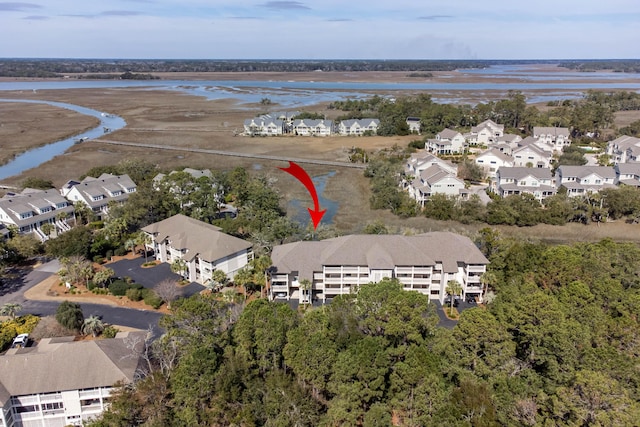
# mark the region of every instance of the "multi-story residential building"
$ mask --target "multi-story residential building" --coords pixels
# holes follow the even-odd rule
[[[636,187],[640,187],[640,163],[617,163],[614,168],[616,173],[616,185],[622,184]]]
[[[471,143],[488,145],[489,144],[495,142],[504,135],[504,125],[495,123],[491,120],[486,120],[478,125],[471,128],[470,136],[469,141]]]
[[[420,118],[416,117],[407,117],[406,122],[407,125],[410,133],[419,134],[421,134],[421,123]]]
[[[421,170],[413,180],[404,182],[405,187],[409,193],[409,195],[419,203],[423,208],[428,200],[435,194],[442,194],[450,196],[460,196],[465,187],[464,181],[458,178],[454,174],[436,164],[426,169]]]
[[[360,136],[369,133],[373,135],[377,134],[377,132],[380,122],[378,119],[370,118],[365,118],[363,119],[358,119],[342,120],[338,126],[338,131],[340,135],[351,135]]]
[[[385,235],[349,235],[321,241],[302,241],[273,247],[270,295],[272,299],[290,299],[306,302],[313,300],[327,301],[338,295],[357,292],[358,288],[387,277],[397,278],[406,290],[413,290],[429,296],[433,300],[445,301],[447,282],[454,280],[461,284],[464,296],[477,296],[482,299],[482,287],[480,278],[489,262],[469,238],[451,232],[433,232],[415,236]],[[300,284],[310,281],[310,288]]]
[[[478,155],[474,162],[483,168],[488,178],[494,178],[499,167],[514,167],[514,158],[502,152],[494,147]]]
[[[262,115],[254,118],[248,119],[244,121],[244,135],[253,136],[278,136],[290,132],[293,119],[301,113],[298,111],[294,111],[292,112],[274,112]]]
[[[104,172],[99,178],[87,177],[80,182],[71,180],[66,183],[60,191],[61,195],[74,203],[80,202],[90,207],[95,214],[102,218],[107,215],[110,203],[123,203],[128,199],[130,194],[136,192],[137,188],[136,184],[132,181],[128,175],[112,175]]]
[[[611,157],[611,161],[615,164],[622,163],[626,163],[628,160],[628,153],[632,154],[634,150],[640,146],[640,138],[624,135],[608,142],[607,149],[607,154]]]
[[[72,205],[54,189],[46,190],[25,189],[20,194],[10,193],[0,199],[0,222],[6,226],[16,226],[19,233],[34,233],[42,241],[47,240],[49,236],[40,228],[45,224],[53,225],[53,235],[69,230],[70,228],[66,220],[73,217],[74,209]]]
[[[514,160],[513,166],[518,167],[547,168],[550,168],[553,155],[551,151],[545,151],[541,149],[535,144],[527,144],[519,146],[512,151],[512,156]]]
[[[238,270],[247,265],[253,254],[251,250],[252,244],[246,241],[223,233],[219,227],[179,214],[147,226],[141,229],[150,236],[151,243],[148,247],[154,251],[156,260],[171,263],[178,259],[184,260],[187,269],[183,273],[184,277],[190,281],[205,284],[212,280],[212,272],[219,269],[231,279]]]
[[[598,192],[603,189],[615,187],[616,177],[616,171],[613,167],[603,166],[575,166],[561,165],[556,172],[556,183],[558,187],[566,187],[567,193],[570,197],[575,197]]]
[[[141,363],[142,349],[146,332],[138,332],[122,332],[112,339],[74,341],[74,337],[46,338],[31,347],[10,350],[0,357],[0,426],[6,427],[31,426],[79,426],[104,412],[113,387],[118,383],[133,383]]]
[[[564,127],[533,127],[533,137],[539,141],[553,148],[553,152],[562,152],[563,148],[571,144],[569,129]]]
[[[546,168],[506,167],[502,167],[497,170],[494,191],[502,197],[506,197],[510,195],[516,195],[526,193],[532,194],[538,201],[542,202],[545,198],[556,194],[556,190],[550,169]]]
[[[285,131],[285,120],[277,119],[267,116],[255,117],[257,118],[248,119],[244,121],[244,134],[250,136],[276,136],[283,135]]]
[[[457,166],[447,161],[443,160],[432,154],[426,151],[418,151],[420,152],[413,153],[407,161],[405,165],[405,169],[404,171],[406,175],[416,176],[421,172],[435,165],[439,165],[441,169],[445,170],[454,175],[457,175]]]
[[[292,130],[294,134],[304,136],[328,136],[332,135],[334,125],[332,120],[315,119],[295,119],[292,124]]]
[[[433,232],[415,236],[375,235],[353,235],[318,241],[306,241],[286,244],[274,247],[271,257],[273,264],[271,278],[270,297],[274,299],[291,299],[307,302],[312,299],[326,301],[338,295],[357,292],[358,288],[373,282],[378,282],[386,277],[397,278],[406,290],[414,290],[442,302],[446,295],[445,290],[449,281],[454,280],[462,285],[463,295],[483,297],[480,279],[489,262],[469,238],[450,232]],[[301,288],[300,282],[305,279],[311,282],[311,289]]]
[[[435,139],[428,139],[425,143],[425,149],[434,154],[448,154],[461,153],[466,150],[467,144],[465,137],[459,132],[447,128],[437,134],[436,135]]]
[[[522,142],[522,138],[518,135],[512,134],[504,134],[504,135],[496,139],[493,145],[504,144],[508,144],[513,147],[514,149],[521,140]]]

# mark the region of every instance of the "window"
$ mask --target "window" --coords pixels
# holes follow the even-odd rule
[[[28,405],[24,406],[17,406],[15,409],[17,413],[33,412],[38,411],[39,411],[39,405]]]
[[[50,410],[63,409],[64,407],[63,403],[61,402],[54,402],[50,403],[46,403],[42,404],[42,409],[45,410]]]
[[[84,399],[86,400],[81,400],[81,406],[87,406],[96,405],[100,404],[100,400],[98,399]]]

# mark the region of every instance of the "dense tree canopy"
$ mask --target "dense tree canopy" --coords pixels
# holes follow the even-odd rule
[[[173,314],[164,319],[167,334],[153,345],[152,372],[133,388],[123,388],[114,398],[112,408],[95,426],[154,424],[160,418],[162,425],[271,425],[294,426],[339,425],[389,425],[409,426],[440,425],[632,425],[640,416],[640,385],[635,368],[640,342],[637,337],[640,302],[640,249],[637,245],[607,241],[552,246],[503,238],[488,228],[479,235],[478,244],[491,260],[491,289],[498,297],[483,307],[465,310],[453,330],[439,327],[435,306],[422,294],[404,291],[398,282],[390,279],[360,287],[359,293],[336,298],[327,306],[295,312],[286,304],[257,300],[244,307],[202,295],[176,301]],[[149,392],[164,404],[148,402]]]

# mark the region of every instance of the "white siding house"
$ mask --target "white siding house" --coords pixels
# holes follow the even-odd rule
[[[552,148],[554,152],[562,152],[563,148],[571,144],[569,129],[562,127],[534,127],[533,132],[533,137]]]
[[[510,167],[504,167],[497,170],[495,185],[496,192],[503,198],[512,195],[517,195],[525,193],[532,194],[538,201],[542,202],[545,198],[556,194],[556,190],[550,169],[544,168]]]
[[[436,135],[435,139],[428,139],[425,144],[425,149],[434,154],[448,154],[461,153],[465,151],[467,143],[465,137],[459,132],[449,129],[445,129]]]
[[[613,167],[603,166],[573,166],[561,165],[556,172],[556,183],[558,187],[565,187],[570,197],[575,197],[597,192],[605,188],[614,188],[616,180],[616,172]]]
[[[25,189],[20,194],[9,193],[0,199],[0,223],[6,226],[16,226],[19,233],[35,233],[38,238],[43,241],[49,238],[40,228],[45,224],[50,224],[54,226],[54,235],[71,229],[66,220],[74,216],[74,207],[54,189],[46,190]]]
[[[500,151],[496,148],[492,148],[480,154],[476,157],[475,162],[484,169],[486,175],[491,178],[495,177],[497,170],[501,167],[514,167],[514,159],[510,156]]]
[[[112,175],[106,173],[97,178],[87,177],[80,182],[74,181],[69,181],[64,185],[60,191],[61,195],[71,202],[75,203],[79,202],[87,205],[100,217],[108,215],[108,207],[110,203],[123,203],[128,199],[129,195],[137,191],[137,185],[126,175]]]
[[[374,135],[378,133],[377,132],[380,122],[378,119],[368,118],[360,119],[342,120],[338,126],[338,130],[339,134],[344,135],[349,135],[360,136],[369,133]]]

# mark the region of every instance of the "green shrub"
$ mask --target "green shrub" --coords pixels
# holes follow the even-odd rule
[[[114,251],[114,255],[119,256],[123,256],[127,254],[129,252],[123,247],[119,247]]]
[[[130,300],[136,302],[141,300],[142,298],[142,291],[141,289],[129,288],[126,292],[126,297]]]
[[[121,331],[119,331],[116,327],[110,325],[110,326],[105,327],[102,333],[102,336],[105,338],[115,338],[116,334]]]
[[[93,291],[96,287],[95,283],[93,281],[89,280],[87,283],[87,288],[89,291]]]
[[[128,284],[124,281],[120,279],[116,280],[115,280],[108,286],[109,292],[113,295],[118,296],[122,296],[126,295],[127,288],[128,290],[129,288],[129,284]]]
[[[163,302],[161,298],[157,296],[157,295],[154,291],[150,289],[146,288],[142,289],[142,294],[144,302],[148,305],[155,309],[159,308],[161,306]]]
[[[81,308],[79,304],[68,301],[63,301],[59,306],[56,312],[55,318],[60,324],[68,329],[75,330],[80,330],[81,327],[84,321],[84,316]]]
[[[104,222],[102,221],[94,221],[90,223],[89,222],[88,227],[94,230],[96,230],[100,229],[104,227]]]
[[[110,249],[106,251],[106,253],[105,257],[107,260],[111,259],[113,255],[113,251]]]
[[[93,258],[93,262],[100,264],[104,263],[105,259],[105,258],[99,255],[95,255]]]

